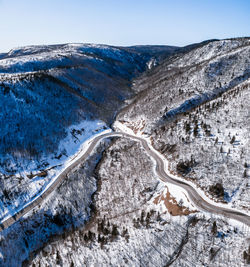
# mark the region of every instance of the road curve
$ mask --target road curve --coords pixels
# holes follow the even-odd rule
[[[162,181],[176,185],[181,187],[187,191],[190,200],[201,210],[211,213],[224,216],[225,217],[236,220],[250,227],[250,218],[247,214],[212,204],[208,202],[200,196],[196,189],[189,184],[176,178],[171,177],[165,172],[164,163],[161,158],[154,149],[150,148],[146,140],[140,137],[121,132],[112,132],[101,135],[94,138],[91,142],[88,148],[85,152],[79,159],[75,161],[62,172],[46,191],[44,191],[41,195],[11,217],[7,218],[8,219],[2,221],[0,225],[0,231],[4,230],[16,222],[20,218],[35,207],[37,206],[49,195],[67,178],[67,174],[71,171],[83,161],[87,159],[87,158],[96,146],[100,141],[106,138],[115,137],[121,137],[128,138],[139,141],[148,154],[156,161],[156,172],[159,177]]]

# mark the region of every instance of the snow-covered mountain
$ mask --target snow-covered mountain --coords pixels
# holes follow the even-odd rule
[[[20,206],[27,203],[50,183],[81,151],[83,142],[95,134],[110,130],[126,129],[148,140],[169,162],[169,171],[181,179],[186,179],[215,203],[236,208],[245,213],[249,212],[250,145],[250,37],[224,40],[211,40],[181,48],[168,46],[148,46],[114,47],[102,45],[76,44],[25,47],[0,55],[0,130],[1,190],[0,194],[2,218],[11,214]],[[155,169],[156,163],[139,142],[128,138],[111,138],[103,141],[96,147],[86,160],[70,171],[62,184],[30,212],[9,227],[0,232],[0,266],[209,266],[247,266],[250,262],[249,226],[200,210],[189,200],[187,192],[160,179]]]
[[[28,157],[39,157],[45,154],[62,152],[56,150],[61,139],[66,138],[66,129],[70,126],[86,120],[103,120],[108,126],[112,121],[115,113],[126,98],[131,96],[131,91],[129,87],[129,80],[145,69],[146,59],[134,54],[112,47],[75,44],[68,45],[28,47],[12,50],[0,60],[1,110],[1,122],[0,126],[1,132],[1,160],[5,160],[3,156],[12,155],[11,163]],[[16,172],[12,163],[9,172]],[[8,166],[4,164],[2,171],[8,171]]]
[[[78,151],[85,140],[97,133],[108,129],[113,121],[117,112],[123,105],[125,100],[132,97],[131,80],[147,69],[147,63],[153,58],[158,61],[162,55],[169,55],[179,49],[174,47],[154,46],[147,46],[141,51],[143,47],[122,48],[103,45],[81,44],[66,44],[62,45],[42,46],[30,46],[11,50],[11,52],[0,55],[0,180],[1,184],[0,195],[1,202],[0,219],[12,213],[21,205],[27,203],[46,187],[67,164],[68,159]]]
[[[178,54],[164,61],[150,72],[144,74],[134,81],[133,87],[137,94],[130,104],[118,115],[118,119],[136,131],[139,131],[151,136],[154,146],[166,156],[171,161],[171,170],[177,174],[191,180],[216,199],[228,203],[233,206],[248,209],[250,198],[249,184],[250,138],[250,119],[249,115],[250,99],[250,38],[239,38],[219,41],[211,41],[183,54]]]
[[[101,45],[65,44],[67,45],[39,46],[34,46],[11,50],[9,53],[3,55],[0,61],[0,87],[1,101],[0,124],[1,138],[0,149],[2,173],[14,173],[22,167],[22,161],[30,157],[34,160],[50,153],[61,154],[62,151],[58,151],[58,144],[67,134],[66,130],[70,126],[85,121],[101,120],[108,125],[112,122],[117,111],[125,100],[133,95],[130,86],[131,79],[146,69],[147,63],[152,57],[149,47],[142,53],[135,48],[118,48]],[[160,52],[168,51],[168,47],[158,47]],[[173,50],[171,46],[169,54]]]

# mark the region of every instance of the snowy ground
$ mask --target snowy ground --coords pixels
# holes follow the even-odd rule
[[[138,136],[146,140],[150,148],[157,153],[164,163],[165,171],[170,177],[175,178],[181,181],[181,180],[184,181],[193,187],[198,192],[200,196],[208,202],[216,206],[229,208],[236,211],[239,211],[239,209],[233,209],[234,207],[231,202],[227,203],[221,203],[214,201],[213,200],[209,195],[196,184],[191,181],[186,181],[182,176],[175,174],[172,173],[170,168],[168,159],[165,157],[158,151],[152,146],[152,139],[146,135],[145,135],[143,131],[143,127],[138,126],[134,128],[138,129],[135,135],[135,132],[124,124],[116,120],[113,126],[115,130],[123,132],[133,135]],[[194,209],[195,205],[188,200],[188,195],[186,191],[180,187],[173,185],[169,183],[166,183],[167,187],[170,192],[176,199],[178,203],[181,201],[183,205],[190,208],[191,210]],[[244,213],[246,213],[246,210],[243,210]],[[151,158],[153,162],[155,160]],[[142,123],[139,124],[142,125]]]
[[[248,213],[250,200],[249,187],[249,162],[250,158],[249,143],[250,138],[249,133],[249,104],[250,86],[249,79],[250,63],[249,59],[250,47],[249,38],[240,39],[216,41],[192,50],[186,54],[178,55],[164,62],[149,72],[134,80],[133,88],[136,92],[140,92],[118,116],[118,120],[133,130],[136,134],[141,132],[146,136],[151,137],[152,145],[168,159],[171,172],[190,181],[215,201],[224,202],[229,206],[238,209],[243,209]],[[215,192],[217,184],[221,188],[219,193]]]
[[[34,171],[34,167],[32,166],[27,170],[16,175],[16,180],[19,177],[27,177],[32,174],[33,178],[32,179],[26,178],[26,182],[23,186],[25,186],[25,192],[22,191],[22,187],[18,188],[19,192],[22,192],[12,203],[8,205],[3,205],[2,203],[0,214],[1,221],[11,216],[42,194],[44,193],[57,178],[59,174],[71,164],[79,158],[85,151],[88,146],[89,142],[95,137],[106,132],[110,132],[112,130],[107,128],[104,122],[100,121],[85,121],[80,124],[71,126],[68,130],[68,133],[66,138],[60,142],[59,148],[60,158],[55,158],[53,154],[40,161],[46,161],[49,167],[46,173],[46,177],[38,177]],[[37,170],[38,175],[41,171]],[[51,168],[52,166],[56,166],[55,168]]]
[[[64,168],[61,164],[65,163],[66,159],[77,152],[79,146],[85,139],[98,132],[104,130],[105,125],[110,125],[125,99],[131,96],[130,80],[148,67],[146,64],[151,58],[150,46],[147,52],[142,55],[134,48],[132,53],[122,48],[103,45],[79,44],[62,44],[64,45],[40,46],[31,46],[13,49],[8,53],[1,55],[0,62],[0,192],[0,218],[14,211],[22,203],[27,203],[50,183],[60,169]]]
[[[209,215],[195,212],[186,216],[182,215],[172,216],[167,207],[170,203],[180,208],[178,202],[174,200],[175,196],[169,199],[167,206],[161,202],[154,201],[162,192],[166,192],[165,184],[155,176],[153,163],[138,143],[131,140],[119,139],[108,148],[98,167],[99,188],[95,196],[96,213],[91,222],[87,227],[69,233],[66,237],[57,239],[50,243],[37,253],[29,264],[41,265],[78,266],[164,266],[173,262],[173,266],[193,266],[194,262],[198,266],[245,266],[243,254],[248,248],[247,236],[249,235],[249,229],[241,225],[230,225],[226,220]]]
[[[108,148],[103,144],[97,148],[97,154],[93,154],[87,161],[69,174],[68,179],[39,206],[0,234],[0,265],[7,266],[153,266],[247,266],[250,262],[249,228],[234,221],[199,211],[189,200],[186,192],[178,187],[163,183],[155,172],[155,164],[137,141],[123,138],[113,138]],[[147,138],[148,144],[157,149],[165,163],[165,168],[168,175],[187,180],[208,201],[222,201],[227,203],[217,203],[218,206],[229,206],[249,210],[248,178],[249,110],[249,39],[238,39],[212,42],[186,53],[174,57],[160,66],[153,68],[133,83],[135,93],[144,91],[138,99],[126,101],[129,106],[118,116],[119,122],[114,124],[114,128]],[[63,151],[67,149],[78,156],[81,126],[74,131],[69,130],[65,143],[60,145],[61,151],[57,154],[58,162],[66,158]],[[225,190],[223,198],[208,196],[210,186],[217,182],[222,182]],[[191,170],[186,176],[176,170],[179,162],[192,163]],[[10,63],[11,68],[22,69],[26,63],[22,64]],[[77,141],[73,149],[70,145]],[[238,175],[243,173],[246,178]],[[237,192],[233,193],[239,185]],[[19,54],[17,49],[14,54]]]

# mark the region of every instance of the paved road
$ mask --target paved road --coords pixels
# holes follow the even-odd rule
[[[51,185],[43,194],[21,210],[11,217],[3,221],[0,226],[0,231],[9,227],[28,212],[38,205],[49,195],[67,178],[67,174],[73,170],[77,166],[87,158],[96,146],[100,141],[106,138],[115,137],[121,137],[133,139],[139,141],[150,156],[155,159],[156,163],[156,171],[158,175],[162,181],[174,184],[181,187],[186,190],[191,201],[201,210],[211,213],[221,215],[228,218],[236,220],[250,226],[250,216],[241,212],[222,207],[217,206],[216,204],[212,204],[203,199],[193,187],[189,184],[178,179],[170,177],[165,171],[163,161],[156,151],[150,148],[146,140],[142,138],[131,135],[126,133],[118,132],[111,132],[113,133],[108,133],[98,136],[92,140],[88,148],[82,156],[65,169]]]

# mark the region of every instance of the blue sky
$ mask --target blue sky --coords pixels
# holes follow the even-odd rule
[[[74,42],[101,43],[116,45],[155,44],[164,44],[181,46],[200,41],[213,38],[224,38],[240,36],[250,36],[250,0],[136,0],[0,0],[0,52],[6,52],[14,47],[36,44],[50,44]]]

